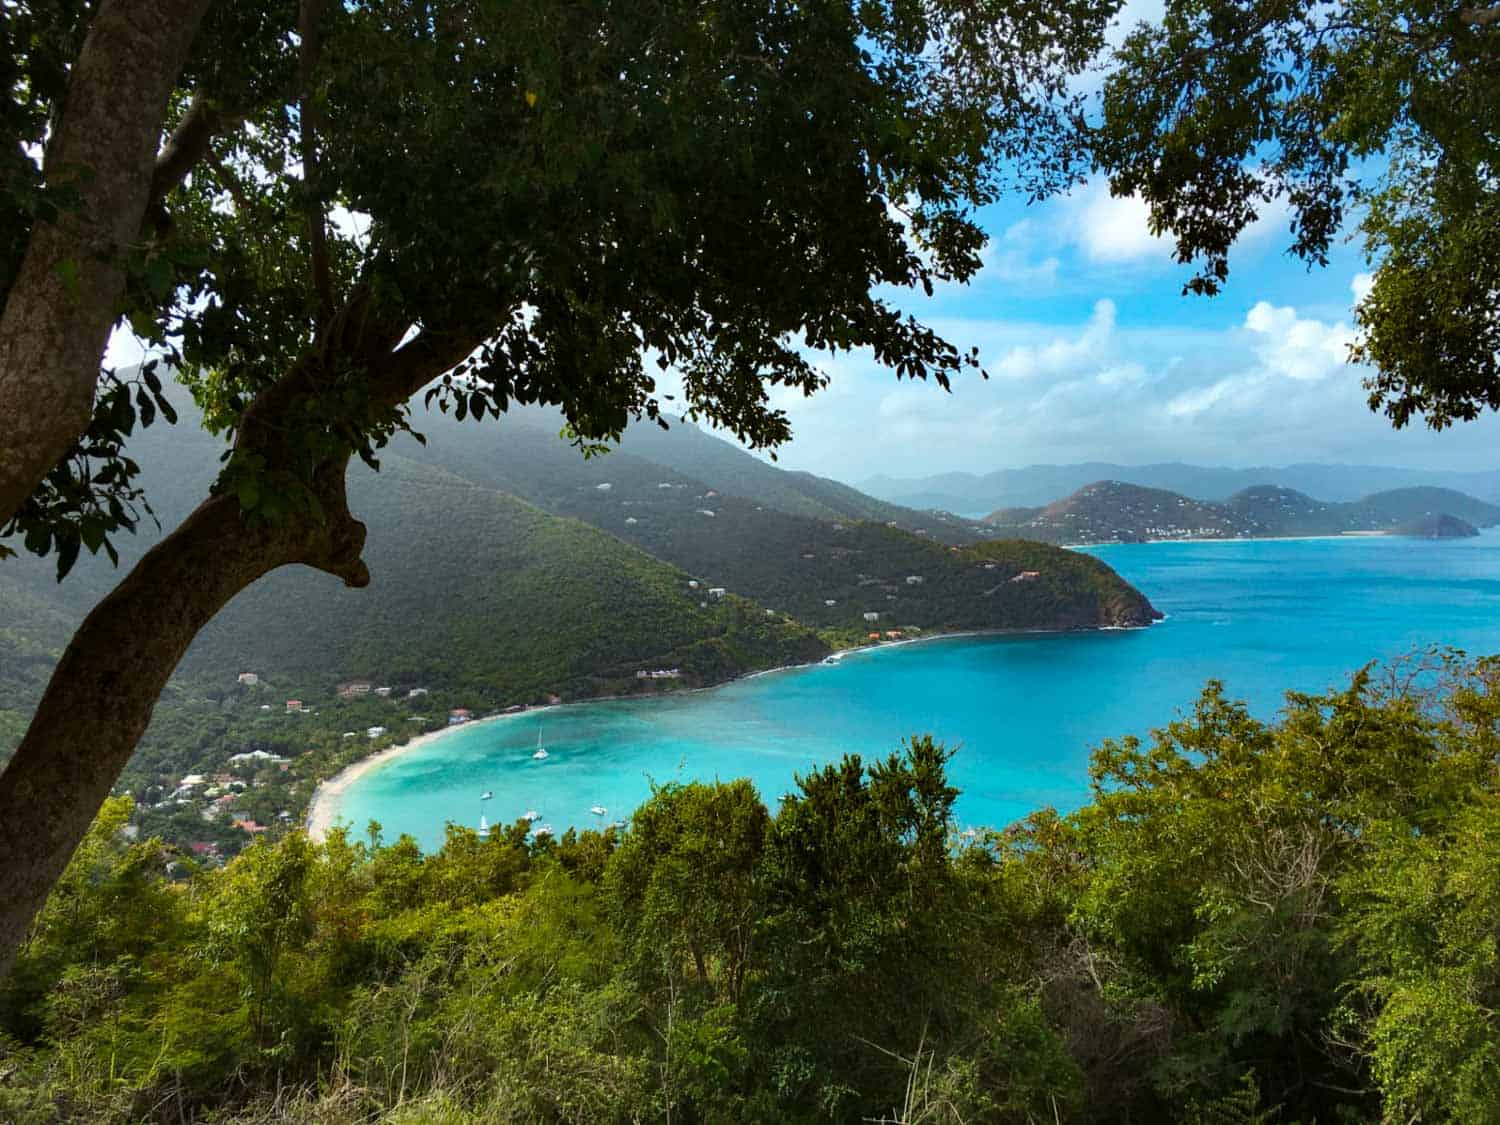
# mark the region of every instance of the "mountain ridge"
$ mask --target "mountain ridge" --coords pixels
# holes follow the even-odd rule
[[[1414,486],[1446,487],[1500,503],[1500,468],[1475,472],[1311,463],[1241,469],[1168,462],[1131,466],[1107,462],[1088,462],[1069,465],[1034,465],[982,474],[955,472],[912,478],[879,475],[856,482],[856,487],[880,499],[914,508],[979,514],[1007,507],[1039,507],[1095,481],[1112,480],[1171,491],[1202,501],[1223,501],[1244,488],[1265,484],[1293,488],[1327,502],[1349,502],[1374,492]]]
[[[1022,536],[1052,543],[1081,544],[1111,542],[1355,534],[1397,534],[1402,527],[1441,519],[1481,527],[1500,525],[1500,507],[1455,491],[1430,487],[1403,488],[1372,494],[1352,502],[1322,502],[1296,490],[1261,484],[1237,492],[1222,503],[1202,502],[1175,492],[1110,480],[1094,482],[1042,508],[1003,508],[989,514],[983,521],[1001,534]],[[1455,523],[1441,524],[1450,534],[1424,537],[1454,537]]]

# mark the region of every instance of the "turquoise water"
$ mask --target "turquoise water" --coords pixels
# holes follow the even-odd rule
[[[558,708],[464,727],[370,771],[345,791],[339,818],[361,829],[371,818],[381,821],[388,839],[407,831],[427,848],[440,842],[446,820],[477,824],[481,791],[495,792],[485,809],[491,821],[508,822],[533,808],[557,830],[625,817],[649,795],[652,781],[750,777],[769,802],[793,786],[793,775],[853,750],[868,756],[888,754],[906,735],[927,731],[957,750],[950,774],[963,791],[956,811],[965,825],[1003,825],[1046,803],[1068,809],[1086,800],[1088,751],[1106,737],[1147,733],[1190,706],[1205,680],[1216,676],[1264,717],[1274,716],[1285,689],[1318,690],[1343,683],[1362,663],[1437,645],[1454,645],[1475,655],[1500,652],[1500,532],[1474,539],[1436,542],[1376,539],[1116,545],[1093,550],[1148,595],[1168,619],[1150,629],[1079,634],[946,639],[851,654],[838,662],[766,674],[693,695]],[[551,757],[533,762],[539,728]]]

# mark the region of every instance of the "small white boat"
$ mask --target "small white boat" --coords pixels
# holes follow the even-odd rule
[[[534,822],[540,819],[540,813],[533,809],[526,812],[523,817],[528,823]]]
[[[590,808],[591,813],[597,816],[603,816],[608,813],[608,809],[602,805],[596,804]]]
[[[481,795],[480,800],[482,801],[489,800],[493,798],[493,792],[488,790]]]
[[[536,749],[532,755],[533,760],[546,760],[549,756],[548,751],[542,746],[542,729],[539,723],[537,745]]]
[[[532,755],[533,760],[545,760],[550,756],[547,750],[543,748],[538,748]]]

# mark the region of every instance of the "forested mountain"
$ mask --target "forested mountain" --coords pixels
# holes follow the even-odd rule
[[[1482,528],[1500,524],[1500,507],[1448,489],[1426,487],[1391,490],[1346,503],[1322,502],[1294,490],[1265,485],[1244,489],[1222,503],[1201,502],[1176,493],[1114,481],[1100,481],[1042,508],[1009,508],[993,512],[983,521],[999,533],[1054,543],[1085,543],[1195,538],[1278,537],[1356,533],[1404,534],[1404,528],[1443,516]]]
[[[523,409],[496,427],[466,425],[432,414],[415,419],[429,445],[406,439],[383,453],[379,475],[357,465],[351,472],[351,507],[367,524],[371,587],[354,592],[323,573],[301,568],[279,570],[247,590],[208,626],[189,650],[142,750],[166,774],[172,747],[192,743],[193,763],[210,758],[215,740],[276,741],[286,733],[203,710],[203,700],[234,710],[234,677],[252,670],[277,694],[272,707],[294,697],[313,707],[331,702],[337,683],[364,679],[395,690],[428,687],[449,703],[488,707],[714,683],[750,670],[818,658],[833,644],[863,642],[870,631],[1085,627],[1149,623],[1154,612],[1146,600],[1099,561],[1035,544],[977,543],[976,526],[899,509],[811,475],[785,473],[690,425],[632,428],[620,449],[588,460],[558,436],[559,419]],[[103,557],[84,556],[64,583],[55,583],[52,565],[24,554],[0,565],[0,752],[14,745],[72,628],[121,575]],[[147,493],[165,528],[173,527],[204,493],[217,467],[218,441],[200,429],[190,402],[179,426],[154,425],[132,441]],[[121,539],[123,569],[161,534],[146,520],[139,534]],[[639,680],[636,672],[676,668],[671,680]],[[199,716],[185,731],[182,714]]]
[[[1149,488],[1163,489],[1204,501],[1222,501],[1247,488],[1264,485],[1297,490],[1329,501],[1351,502],[1376,492],[1417,487],[1448,488],[1500,503],[1500,468],[1477,472],[1408,469],[1393,467],[1313,464],[1237,469],[1172,463],[1132,466],[1098,462],[1069,465],[1037,465],[982,474],[955,472],[917,478],[877,476],[858,482],[858,488],[875,497],[914,508],[976,513],[1014,507],[1040,507],[1096,481],[1113,480]]]

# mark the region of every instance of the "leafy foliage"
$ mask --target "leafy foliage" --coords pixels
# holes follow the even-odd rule
[[[1500,160],[1500,80],[1495,62],[1500,33],[1500,9],[1475,4],[1350,0],[1314,6],[1214,1],[1169,3],[1160,24],[1140,24],[1116,54],[1105,85],[1102,120],[1093,132],[1096,158],[1117,194],[1140,193],[1150,206],[1153,229],[1174,235],[1178,260],[1203,264],[1186,289],[1215,294],[1227,278],[1230,244],[1275,199],[1289,204],[1292,253],[1321,265],[1350,214],[1358,215],[1375,282],[1355,311],[1364,335],[1351,355],[1376,367],[1368,382],[1371,409],[1383,409],[1397,428],[1420,416],[1437,429],[1500,407],[1500,323],[1494,298],[1500,276],[1500,197],[1493,172]]]
[[[752,1120],[1257,1123],[1288,1120],[1489,1121],[1500,1107],[1496,1054],[1500,713],[1496,663],[1449,661],[1358,674],[1344,691],[1292,696],[1276,725],[1260,724],[1211,683],[1193,713],[1141,741],[1106,742],[1093,757],[1094,801],[1067,818],[1045,810],[976,842],[954,837],[944,750],[923,737],[869,764],[853,756],[809,774],[770,811],[746,782],[665,786],[626,828],[529,843],[524,822],[483,839],[454,826],[441,850],[425,857],[411,841],[335,834],[316,848],[299,835],[257,844],[223,869],[200,869],[162,844],[124,839],[129,801],[110,801],[49,903],[0,999],[0,1113],[17,1121],[171,1120],[200,1115],[231,1122]]]

